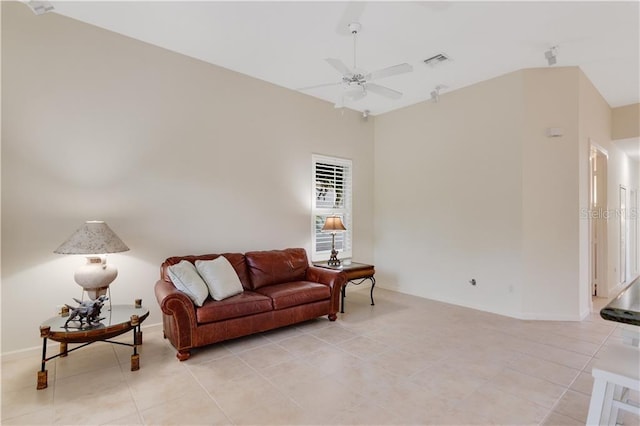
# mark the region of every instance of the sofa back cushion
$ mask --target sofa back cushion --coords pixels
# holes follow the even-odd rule
[[[305,250],[302,248],[289,248],[291,249],[280,250],[247,252],[245,255],[246,263],[253,290],[266,286],[276,284],[294,281],[300,281],[304,280],[308,266],[309,266]]]
[[[225,253],[223,254],[210,254],[194,256],[192,255],[171,257],[166,259],[161,266],[161,279],[168,282],[172,282],[167,272],[167,268],[172,265],[177,264],[182,260],[186,260],[194,264],[198,260],[212,260],[217,258],[222,255],[230,262],[236,272],[244,289],[252,289],[244,255],[240,253]]]

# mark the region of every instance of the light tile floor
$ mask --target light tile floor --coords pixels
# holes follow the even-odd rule
[[[2,360],[2,424],[382,424],[531,424],[576,425],[585,423],[592,383],[590,369],[602,346],[620,342],[619,326],[594,314],[582,322],[523,321],[378,289],[375,308],[369,305],[368,292],[357,289],[348,293],[346,310],[335,323],[321,319],[193,351],[192,359],[181,363],[175,357],[175,351],[158,329],[145,329],[140,371],[130,372],[130,348],[100,342],[48,363],[49,388],[36,391],[36,372],[39,367],[39,355],[5,356]],[[626,425],[640,425],[639,418],[628,416],[624,419]]]

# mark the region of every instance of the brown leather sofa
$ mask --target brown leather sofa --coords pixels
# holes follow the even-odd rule
[[[341,289],[347,280],[343,272],[310,266],[304,249],[293,248],[281,250],[223,254],[236,271],[244,289],[242,293],[220,301],[208,297],[202,307],[195,306],[191,299],[174,286],[167,272],[167,268],[182,261],[211,260],[217,258],[220,254],[174,257],[167,258],[161,265],[161,278],[155,285],[155,294],[162,311],[164,334],[178,351],[177,358],[182,362],[190,357],[191,349],[308,320],[327,314],[330,321],[336,321]]]

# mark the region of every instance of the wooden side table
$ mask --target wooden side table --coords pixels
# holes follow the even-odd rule
[[[104,319],[97,325],[80,329],[71,327],[65,328],[64,325],[69,316],[58,316],[50,318],[40,326],[40,335],[43,339],[43,344],[41,368],[37,376],[37,389],[45,389],[48,385],[46,362],[58,357],[65,357],[71,352],[98,341],[133,347],[133,353],[131,357],[131,371],[139,370],[139,355],[136,348],[142,344],[141,323],[149,316],[149,310],[141,305],[141,301],[137,300],[135,305],[112,305],[110,310],[106,310],[100,314]],[[60,352],[52,357],[46,357],[48,339],[60,342]],[[107,340],[128,332],[133,330],[133,344]],[[70,343],[82,343],[81,345],[70,349],[66,346]]]
[[[346,294],[346,288],[347,284],[351,283],[355,285],[360,285],[366,280],[370,280],[372,285],[370,290],[371,304],[373,306],[375,305],[373,295],[376,281],[374,276],[375,272],[375,269],[373,265],[353,262],[348,265],[341,264],[340,266],[331,266],[326,263],[328,262],[314,262],[312,265],[328,269],[339,270],[343,271],[347,277],[347,281],[341,289],[341,313],[344,313],[344,301]]]

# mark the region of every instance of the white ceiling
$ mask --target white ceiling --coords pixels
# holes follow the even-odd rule
[[[363,25],[357,41],[357,66],[369,72],[406,62],[413,66],[413,72],[377,80],[378,84],[403,92],[402,99],[393,100],[371,93],[357,101],[344,100],[346,107],[376,115],[430,99],[430,94],[438,84],[446,87],[441,94],[520,69],[548,66],[544,54],[551,46],[557,46],[557,66],[579,66],[612,107],[640,103],[640,1],[622,2],[605,1],[471,2],[449,1],[401,2],[257,1],[52,1],[54,12],[260,79],[291,89],[341,81],[341,75],[325,62],[324,58],[338,58],[351,68],[353,61],[353,39],[346,26],[355,20]],[[309,90],[303,93],[334,103],[341,101],[343,89],[340,85]],[[618,146],[631,156],[640,159],[640,138],[619,141]],[[424,64],[424,59],[443,52],[452,59],[435,67]]]
[[[639,2],[284,2],[84,1],[68,2],[53,1],[54,12],[73,18],[291,89],[341,80],[339,73],[325,62],[324,58],[338,58],[348,65],[352,65],[353,43],[346,27],[349,22],[357,20],[363,25],[358,40],[358,66],[370,72],[406,61],[413,66],[414,72],[375,81],[380,84],[405,93],[401,99],[393,101],[370,92],[364,99],[346,103],[349,108],[379,114],[429,99],[431,91],[438,85],[448,86],[444,93],[520,69],[548,66],[543,53],[554,45],[558,46],[557,66],[579,66],[612,107],[640,102],[640,63]],[[307,90],[306,93],[333,103],[341,98],[341,86]],[[442,52],[451,57],[452,61],[433,67],[424,64],[422,60]]]

